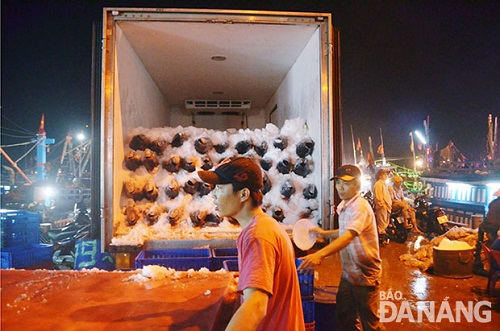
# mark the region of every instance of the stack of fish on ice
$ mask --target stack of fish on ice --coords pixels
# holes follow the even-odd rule
[[[139,244],[145,239],[173,239],[198,238],[209,233],[237,233],[240,229],[235,220],[221,218],[217,215],[211,194],[212,186],[202,182],[197,174],[197,170],[212,170],[218,163],[226,158],[236,156],[245,156],[253,158],[262,168],[264,177],[263,204],[265,211],[286,226],[291,226],[301,218],[317,219],[318,213],[317,189],[310,176],[314,169],[312,155],[314,143],[307,133],[307,125],[303,119],[286,120],[281,129],[272,124],[267,124],[265,128],[252,130],[247,129],[219,131],[192,127],[170,127],[147,129],[140,127],[131,131],[128,145],[125,149],[123,187],[121,202],[122,210],[121,218],[115,221],[115,233],[120,236],[113,239],[113,244]]]

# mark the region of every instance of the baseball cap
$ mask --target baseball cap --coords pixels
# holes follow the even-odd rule
[[[224,160],[220,163],[217,166],[213,171],[198,171],[198,175],[203,181],[214,185],[221,184],[233,184],[236,190],[240,190],[244,188],[248,188],[251,191],[259,192],[263,186],[263,178],[261,169],[253,160],[247,157],[232,157]]]
[[[343,165],[337,169],[337,171],[336,176],[335,176],[329,180],[340,179],[346,181],[351,181],[357,178],[361,177],[361,172],[359,168],[357,166],[353,165]]]
[[[403,182],[402,176],[401,178],[399,175],[397,175],[392,178],[393,182]]]

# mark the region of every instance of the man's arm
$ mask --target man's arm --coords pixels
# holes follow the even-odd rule
[[[235,330],[240,331],[251,330],[255,330],[267,313],[267,307],[269,298],[267,293],[257,288],[248,288],[243,291],[244,302],[238,309],[231,319],[225,331]]]
[[[339,237],[339,231],[338,229],[330,230],[325,230],[319,227],[315,227],[311,229],[310,228],[309,233],[315,233],[319,236],[325,238],[333,239]]]
[[[388,191],[391,198],[393,202],[397,200],[399,201],[399,200],[396,196],[396,192],[394,188],[391,185],[389,188],[388,186]]]
[[[349,230],[328,245],[323,248],[315,253],[308,255],[301,259],[303,260],[302,264],[299,266],[298,270],[307,269],[319,264],[323,258],[333,254],[341,250],[347,246],[357,235],[356,231]]]

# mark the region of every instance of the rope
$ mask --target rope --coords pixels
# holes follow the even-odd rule
[[[33,145],[35,146],[33,146],[23,155],[17,160],[15,162],[16,164],[29,154],[29,153],[41,143],[41,140],[40,140],[35,144]]]
[[[0,145],[0,147],[4,148],[7,147],[14,147],[19,146],[26,145],[34,143],[35,142],[31,142],[32,141],[28,142],[14,144],[6,145]]]
[[[17,124],[13,121],[9,119],[9,118],[2,114],[3,119],[4,118],[14,125],[21,129],[23,131],[19,131],[22,132],[27,133],[31,135],[34,135],[35,133],[24,128]]]

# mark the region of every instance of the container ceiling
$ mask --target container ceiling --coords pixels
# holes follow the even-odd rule
[[[237,23],[229,24],[221,23],[137,21],[122,21],[118,24],[171,107],[184,109],[184,100],[251,100],[252,109],[264,108],[317,29],[317,25],[244,24]]]

